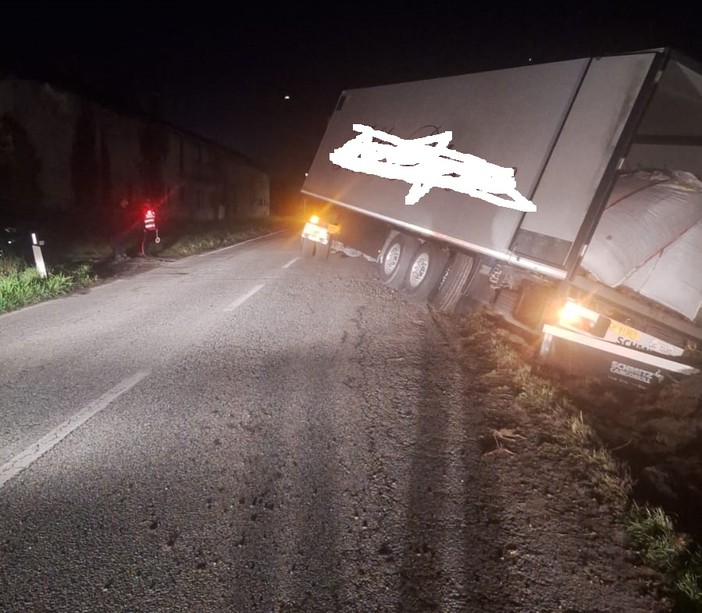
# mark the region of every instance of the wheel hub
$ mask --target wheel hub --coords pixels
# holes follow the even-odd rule
[[[410,270],[408,282],[409,282],[410,287],[415,288],[420,285],[426,276],[429,265],[429,255],[426,253],[421,253],[414,261]]]
[[[385,275],[390,276],[396,268],[400,259],[401,251],[401,247],[398,243],[394,243],[389,249],[384,259],[383,267]]]

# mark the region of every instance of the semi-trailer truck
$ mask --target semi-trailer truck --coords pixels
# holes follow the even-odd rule
[[[538,338],[539,359],[568,369],[644,388],[699,372],[702,329],[702,71],[699,63],[670,49],[662,48],[598,57],[590,57],[342,91],[302,187],[306,210],[313,212],[302,231],[302,256],[326,258],[333,252],[361,255],[377,263],[379,276],[386,285],[447,311],[463,311],[487,305]],[[498,174],[510,184],[489,188]]]

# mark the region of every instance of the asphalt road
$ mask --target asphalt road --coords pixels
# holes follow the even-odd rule
[[[446,337],[425,306],[407,303],[377,282],[370,262],[335,256],[328,262],[300,259],[297,238],[277,236],[161,265],[147,272],[0,317],[0,611],[365,611],[479,610],[479,594],[500,578],[480,573],[486,556],[494,557],[489,524],[481,520],[476,497],[479,455],[466,404],[467,382],[453,365]]]

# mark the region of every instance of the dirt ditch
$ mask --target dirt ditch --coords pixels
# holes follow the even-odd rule
[[[659,506],[675,519],[678,529],[689,534],[698,542],[702,542],[702,429],[702,374],[689,377],[675,383],[668,383],[655,390],[646,392],[630,388],[615,387],[610,382],[578,377],[535,364],[533,359],[534,349],[533,345],[508,327],[500,317],[485,313],[484,318],[500,328],[502,341],[512,348],[531,367],[531,371],[545,378],[581,412],[584,420],[596,433],[610,453],[627,467],[631,474],[634,500],[640,504]]]
[[[613,389],[601,382],[568,378],[558,373],[550,373],[559,386],[563,387],[582,411],[588,422],[614,455],[628,464],[632,475],[635,499],[639,502],[661,507],[676,520],[679,528],[692,536],[699,542],[702,538],[702,405],[702,375],[697,375],[663,387],[652,394],[624,389]]]

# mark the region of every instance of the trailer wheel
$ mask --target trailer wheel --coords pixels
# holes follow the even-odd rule
[[[475,272],[476,266],[476,258],[466,254],[457,252],[453,254],[451,260],[446,268],[437,292],[435,294],[432,299],[432,303],[438,308],[443,311],[450,312],[456,308],[465,288]]]
[[[302,241],[301,251],[302,257],[308,258],[313,256],[315,251],[315,242],[307,238],[303,238]]]
[[[405,286],[405,293],[416,300],[427,300],[437,288],[441,280],[448,261],[448,253],[432,242],[427,241],[415,253],[408,268]]]
[[[397,234],[389,242],[381,260],[380,273],[381,278],[384,284],[395,289],[400,289],[404,284],[410,264],[414,255],[421,244],[419,240],[413,237],[403,234]]]
[[[324,244],[317,242],[315,252],[315,257],[321,259],[327,259],[329,255],[330,251],[330,243]]]

